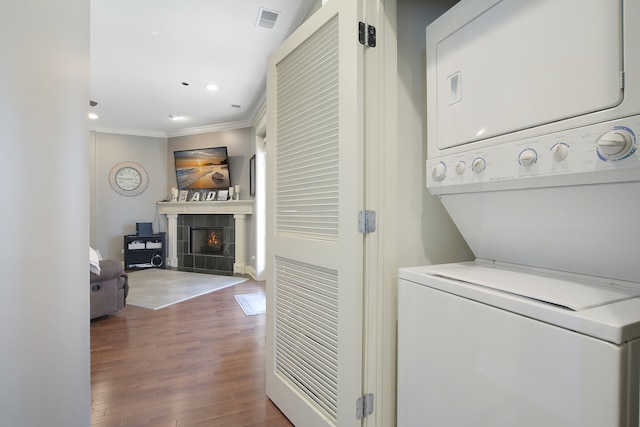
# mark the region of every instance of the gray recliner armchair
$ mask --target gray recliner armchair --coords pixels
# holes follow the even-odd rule
[[[114,313],[125,307],[129,287],[128,282],[128,275],[123,269],[122,262],[112,259],[99,260],[100,270],[100,275],[90,272],[90,319]]]

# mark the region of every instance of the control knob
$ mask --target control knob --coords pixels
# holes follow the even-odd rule
[[[606,133],[598,139],[597,144],[598,154],[605,160],[615,160],[620,159],[627,155],[632,148],[633,144],[633,135],[625,129],[616,129]]]
[[[486,162],[483,158],[477,157],[479,158],[476,158],[472,161],[471,168],[474,173],[480,173],[484,171],[486,167]]]
[[[460,175],[464,173],[466,166],[464,161],[458,161],[455,166],[455,169],[456,173]]]
[[[437,181],[441,181],[445,179],[446,175],[446,166],[443,162],[439,162],[433,166],[431,172],[433,179]]]
[[[536,151],[530,148],[523,150],[519,155],[518,159],[520,164],[524,166],[529,166],[533,164],[537,161],[537,155]]]
[[[551,152],[554,159],[554,160],[558,161],[562,161],[563,160],[567,157],[568,153],[568,145],[565,143],[557,143],[551,148]]]

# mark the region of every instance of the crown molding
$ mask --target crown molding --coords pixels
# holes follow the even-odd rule
[[[259,125],[261,120],[263,119],[266,113],[266,97],[262,99],[261,103],[257,104],[258,106],[255,111],[253,117],[252,123],[252,127],[255,127]]]
[[[249,119],[240,121],[186,128],[167,132],[137,129],[110,128],[90,127],[90,130],[95,132],[139,136],[166,138],[194,135],[212,132],[245,128],[255,126],[266,110],[266,96],[263,96],[261,100],[255,104],[255,106]]]
[[[245,121],[230,122],[226,123],[202,126],[182,129],[174,131],[167,132],[167,138],[200,134],[219,131],[239,129],[242,128],[251,127],[251,120],[243,120]]]
[[[160,138],[167,138],[167,133],[160,131],[156,131],[136,129],[109,128],[94,127],[90,127],[90,130],[95,132],[102,133],[119,134],[135,136],[155,137]]]

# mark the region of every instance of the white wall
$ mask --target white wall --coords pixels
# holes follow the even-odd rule
[[[123,260],[123,235],[135,234],[136,222],[152,222],[154,232],[166,231],[166,218],[157,215],[156,202],[165,199],[169,193],[167,189],[167,140],[163,138],[92,132],[90,142],[92,156],[91,161],[92,178],[91,201],[91,245],[100,251],[103,257]],[[113,167],[123,161],[132,161],[140,164],[147,172],[149,180],[147,189],[141,194],[131,197],[120,195],[113,190],[109,183],[109,173]],[[175,181],[175,172],[172,179]]]
[[[2,242],[0,300],[0,424],[8,426],[39,426],[62,427],[90,425],[89,285],[88,258],[89,232],[89,130],[87,120],[89,93],[89,2],[84,0],[23,0],[0,3],[0,128],[2,132],[0,167],[3,182],[1,215],[2,225]]]
[[[427,2],[419,0],[397,0],[398,78],[398,206],[398,258],[399,267],[433,264],[473,259],[471,252],[438,199],[430,194],[426,189],[425,163],[426,157],[426,97],[425,32],[426,26],[454,4],[458,0],[435,0]]]

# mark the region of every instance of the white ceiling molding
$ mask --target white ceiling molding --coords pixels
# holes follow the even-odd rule
[[[91,126],[90,131],[101,133],[119,134],[123,135],[140,136],[162,138],[167,138],[166,133],[161,131],[155,131],[135,129],[127,129],[107,128],[96,126]]]
[[[195,127],[182,129],[177,131],[167,132],[166,137],[169,138],[183,136],[194,135],[212,132],[237,129],[251,127],[251,120],[245,120],[247,121],[242,121],[225,123]]]

